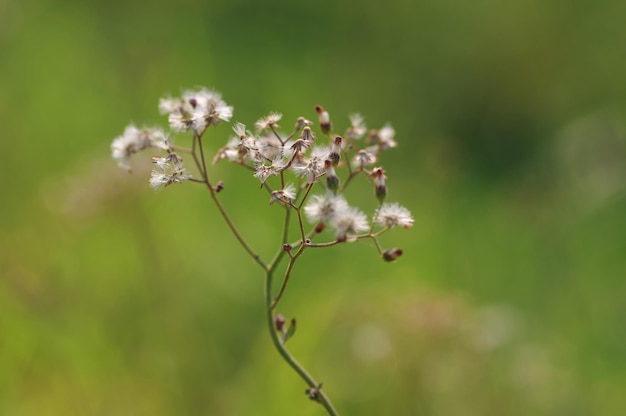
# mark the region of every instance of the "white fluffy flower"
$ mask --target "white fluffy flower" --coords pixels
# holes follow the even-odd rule
[[[334,217],[330,224],[336,231],[336,235],[338,239],[342,239],[354,236],[359,233],[369,230],[369,226],[366,215],[362,212],[355,208],[350,207],[346,210],[344,210]]]
[[[260,131],[267,129],[271,127],[278,127],[277,123],[281,120],[283,114],[277,113],[270,113],[268,116],[261,118],[255,123],[255,127]]]
[[[182,161],[176,154],[172,153],[167,156],[162,158],[154,158],[152,163],[155,163],[155,169],[152,171],[150,179],[150,186],[156,190],[162,187],[166,187],[174,183],[179,183],[191,179],[191,176],[187,170],[183,168]]]
[[[308,201],[304,208],[304,211],[308,219],[311,223],[328,222],[332,221],[338,216],[349,209],[349,207],[344,197],[340,195],[337,195],[330,193],[322,195],[313,195]]]
[[[367,131],[364,122],[363,118],[360,114],[356,113],[349,116],[351,124],[347,131],[346,136],[347,140],[356,140],[362,137],[365,133]]]
[[[412,227],[414,220],[409,210],[397,203],[384,203],[376,212],[374,216],[375,222],[383,226],[390,227],[400,226],[407,229]]]
[[[128,125],[123,134],[114,139],[111,145],[112,158],[117,161],[119,166],[130,171],[130,157],[134,154],[146,148],[163,148],[166,141],[163,131],[157,128],[142,128],[140,129],[133,125]]]
[[[382,128],[378,132],[379,140],[379,144],[384,151],[389,148],[393,148],[397,146],[397,144],[394,139],[396,133],[394,128],[388,123]]]

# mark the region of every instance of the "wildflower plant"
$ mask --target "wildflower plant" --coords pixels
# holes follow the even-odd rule
[[[220,200],[218,193],[228,188],[220,181],[216,182],[210,172],[204,145],[210,128],[231,120],[234,108],[225,103],[219,93],[206,89],[184,91],[181,97],[160,99],[158,110],[168,118],[170,134],[159,128],[141,128],[131,125],[111,144],[112,156],[120,167],[130,171],[130,156],[146,149],[156,149],[160,154],[151,158],[154,166],[149,183],[152,188],[159,189],[183,182],[195,183],[207,189],[221,216],[238,242],[265,275],[265,310],[267,325],[273,344],[283,359],[307,385],[306,395],[323,406],[331,416],[338,414],[322,386],[287,350],[286,343],[295,334],[296,318],[288,320],[276,311],[299,258],[308,251],[366,239],[372,241],[381,259],[391,263],[404,253],[398,248],[383,249],[378,238],[393,227],[412,228],[413,220],[410,211],[398,204],[386,202],[388,192],[384,168],[376,165],[383,151],[396,147],[394,130],[389,124],[378,130],[367,130],[362,117],[357,114],[350,115],[347,127],[342,135],[337,134],[328,112],[320,106],[315,107],[318,124],[300,116],[288,133],[284,133],[278,123],[283,119],[281,113],[272,113],[257,120],[252,131],[238,121],[232,125],[233,135],[212,159],[213,163],[228,162],[250,172],[251,184],[262,187],[270,198],[268,203],[283,211],[282,234],[275,246],[276,252],[271,260],[263,259],[242,234]],[[366,176],[372,182],[377,208],[370,216],[348,203],[344,195],[347,187],[353,184],[356,176]],[[172,135],[191,135],[190,147],[173,146]],[[275,286],[275,278],[281,264],[286,263],[280,284]],[[193,173],[184,166],[183,157],[192,161]]]

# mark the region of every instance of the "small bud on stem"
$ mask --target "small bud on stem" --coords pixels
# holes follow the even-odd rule
[[[403,250],[398,248],[393,248],[385,251],[382,256],[383,260],[387,262],[393,262],[403,254]]]
[[[324,110],[322,106],[318,105],[315,108],[315,110],[318,115],[320,126],[321,129],[324,134],[329,134],[332,130],[332,125],[328,112]]]

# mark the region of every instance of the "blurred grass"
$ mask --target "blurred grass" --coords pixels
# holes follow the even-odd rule
[[[284,112],[285,127],[300,114],[314,119],[313,105],[323,104],[340,126],[349,112],[360,111],[371,128],[392,121],[401,147],[384,156],[392,200],[408,205],[416,219],[414,229],[385,236],[384,245],[402,247],[407,254],[392,266],[378,260],[370,244],[354,244],[304,256],[282,305],[282,314],[298,317],[299,329],[291,349],[322,380],[344,414],[618,415],[626,404],[622,392],[626,386],[626,319],[625,126],[626,92],[623,18],[626,3],[608,0],[599,2],[385,2],[195,2],[82,2],[77,1],[0,2],[0,117],[4,121],[0,242],[0,415],[126,414],[321,414],[321,408],[305,402],[304,387],[272,351],[263,321],[261,277],[216,216],[207,195],[191,187],[173,187],[157,194],[146,188],[147,167],[138,162],[133,176],[120,172],[108,158],[110,141],[129,123],[164,124],[155,107],[158,97],[200,84],[217,88],[235,108],[235,119],[248,124],[272,110]],[[275,214],[249,175],[218,164],[214,173],[228,184],[223,199],[264,256],[274,253]],[[214,131],[213,151],[226,142],[228,126]],[[368,205],[369,183],[350,197]]]

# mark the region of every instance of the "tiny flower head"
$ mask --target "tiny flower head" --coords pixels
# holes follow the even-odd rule
[[[382,203],[386,196],[387,192],[387,187],[385,183],[386,177],[384,171],[382,167],[378,167],[373,169],[369,176],[374,182],[375,186],[375,193],[378,200]]]
[[[257,163],[255,167],[255,172],[254,176],[257,177],[263,184],[271,175],[278,175],[281,171],[285,169],[285,163],[281,158],[273,160],[271,165],[266,165],[263,163]]]
[[[335,230],[337,239],[341,241],[348,241],[348,239],[362,232],[369,230],[369,227],[367,217],[364,213],[353,207],[349,207],[348,209],[344,210],[334,217],[330,224]]]
[[[351,124],[347,131],[346,136],[347,140],[357,140],[363,136],[366,131],[366,127],[363,118],[360,114],[356,113],[349,116]]]
[[[407,229],[412,227],[414,220],[409,210],[397,203],[383,203],[374,215],[375,222],[383,226],[391,228],[391,227],[400,226]]]
[[[298,176],[305,177],[307,184],[315,183],[316,179],[324,173],[324,159],[314,156],[307,160],[303,160],[296,164],[292,164],[292,169]]]
[[[333,143],[331,147],[329,158],[334,166],[337,166],[339,162],[340,158],[340,152],[341,154],[343,140],[341,136],[336,136],[333,141]]]
[[[247,135],[246,130],[246,126],[240,122],[236,122],[232,128],[236,135],[241,139],[245,138]]]
[[[162,130],[155,128],[142,128],[140,129],[133,125],[129,125],[124,131],[122,135],[114,139],[111,145],[112,158],[117,161],[119,166],[130,171],[130,157],[135,153],[147,148],[163,148],[165,135]]]
[[[233,107],[228,105],[223,101],[221,96],[218,92],[206,89],[201,89],[197,91],[186,91],[183,95],[183,99],[190,108],[188,113],[191,113],[192,126],[197,134],[201,134],[207,126],[218,124],[221,121],[229,121],[233,113]]]
[[[379,144],[380,144],[383,150],[385,150],[388,148],[393,148],[397,146],[397,144],[394,139],[396,133],[394,128],[390,124],[386,124],[382,129],[380,129],[378,133],[380,140]]]
[[[291,144],[289,148],[291,149],[292,153],[302,153],[311,146],[312,142],[299,137],[296,141]]]
[[[255,123],[255,127],[260,131],[265,130],[272,127],[276,128],[279,127],[277,123],[281,120],[283,114],[277,113],[270,113],[268,116],[261,118]]]
[[[272,191],[270,202],[270,205],[277,201],[287,205],[291,204],[295,199],[296,195],[295,188],[292,184],[288,184],[284,189]]]
[[[295,129],[298,130],[299,130],[307,126],[309,126],[310,127],[314,123],[304,118],[305,117],[298,117],[298,118],[295,124]]]
[[[191,175],[183,167],[181,158],[174,153],[170,153],[165,158],[154,158],[155,168],[152,172],[150,179],[150,186],[156,190],[170,185],[174,183],[179,183],[191,179]]]
[[[308,201],[304,208],[304,210],[308,220],[312,223],[329,222],[333,220],[343,212],[349,209],[349,207],[344,197],[340,195],[336,195],[329,193],[322,195],[313,195]]]
[[[193,127],[193,118],[180,112],[169,113],[168,120],[169,124],[172,131],[179,132],[185,132]]]
[[[279,172],[271,165],[267,165],[259,164],[256,168],[253,176],[257,178],[263,183],[271,176],[274,175],[278,175]]]
[[[390,124],[386,124],[384,127],[379,130],[370,130],[367,138],[366,143],[371,144],[377,146],[379,152],[380,151],[385,150],[389,148],[393,148],[398,145],[394,139],[395,135],[395,130]]]
[[[362,149],[357,152],[353,159],[352,163],[355,168],[361,169],[376,162],[376,158],[375,154],[369,152],[366,150]]]
[[[315,108],[315,110],[318,115],[319,123],[320,123],[320,127],[323,133],[327,134],[331,132],[332,130],[332,124],[328,113],[322,106],[318,105]]]
[[[307,126],[303,128],[301,135],[300,135],[298,140],[302,141],[304,145],[305,149],[311,146],[314,142],[316,138],[315,134],[313,132],[310,128],[311,127]]]

